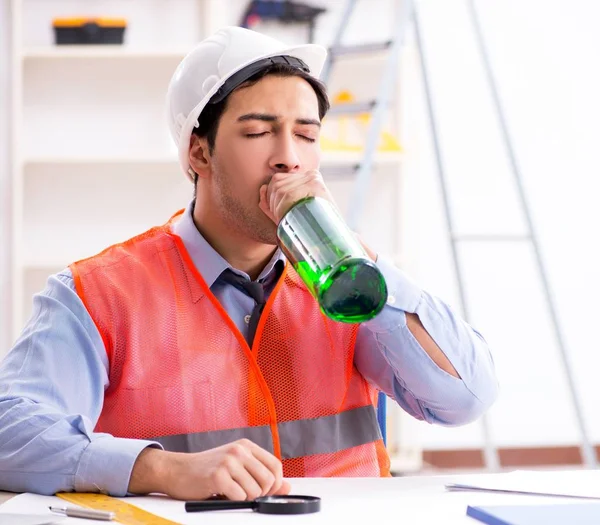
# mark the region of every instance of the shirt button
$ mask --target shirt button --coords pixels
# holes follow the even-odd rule
[[[247,324],[249,324],[251,316],[250,315],[246,315],[244,318],[244,322]]]
[[[388,296],[387,303],[391,305],[395,304],[396,300],[396,299],[393,295],[389,295],[391,296]]]

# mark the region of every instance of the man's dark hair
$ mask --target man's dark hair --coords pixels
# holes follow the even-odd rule
[[[319,119],[323,119],[330,106],[325,85],[319,80],[300,69],[291,66],[287,64],[274,64],[263,69],[256,73],[238,87],[247,87],[253,85],[266,76],[271,75],[283,77],[287,77],[296,76],[302,78],[308,82],[314,90],[318,100]],[[227,106],[227,102],[230,95],[229,95],[219,102],[214,104],[207,104],[199,116],[199,126],[194,128],[192,132],[195,136],[206,137],[210,154],[213,152],[220,119]],[[197,179],[197,174],[194,178],[194,186]]]

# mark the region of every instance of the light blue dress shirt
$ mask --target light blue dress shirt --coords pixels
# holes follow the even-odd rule
[[[71,272],[67,269],[49,278],[45,289],[34,297],[32,315],[14,346],[0,365],[0,490],[23,491],[50,494],[60,491],[101,491],[117,496],[126,495],[131,472],[139,453],[153,442],[115,437],[93,431],[103,406],[104,391],[108,386],[108,359],[100,334],[75,290]],[[388,283],[389,301],[378,317],[360,325],[355,348],[355,366],[368,381],[397,401],[402,408],[418,419],[445,425],[465,424],[479,417],[495,400],[498,388],[491,355],[484,339],[441,301],[422,290],[401,271],[379,256],[377,263]],[[189,207],[172,229],[182,240],[194,263],[215,295],[244,335],[248,331],[247,320],[255,302],[239,289],[222,281],[219,276],[229,265],[206,241],[195,226]],[[416,313],[426,329],[451,362],[462,379],[455,378],[438,367],[421,347],[407,327],[405,312]],[[278,249],[259,277],[264,282],[267,296],[276,282],[274,265],[284,257]]]

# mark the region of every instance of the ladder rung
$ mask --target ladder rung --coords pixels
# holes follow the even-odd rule
[[[377,102],[373,100],[373,101],[353,103],[342,103],[334,105],[329,109],[328,115],[346,115],[366,113],[371,112]]]
[[[533,240],[530,235],[496,235],[492,234],[488,235],[478,234],[466,234],[464,235],[453,235],[452,240],[456,242],[513,242],[520,241],[520,242]]]
[[[373,53],[386,50],[391,46],[392,42],[391,40],[384,42],[377,42],[364,44],[350,45],[343,45],[332,47],[329,50],[332,58],[337,57],[360,54]]]
[[[360,168],[360,164],[342,164],[338,165],[331,165],[323,166],[322,170],[324,177],[328,178],[333,177],[337,178],[348,177],[354,176]]]

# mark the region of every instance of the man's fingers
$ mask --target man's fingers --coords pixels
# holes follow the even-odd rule
[[[284,178],[280,180],[278,179],[272,180],[267,189],[268,202],[272,211],[276,208],[276,201],[280,200],[288,193],[292,192],[295,188],[304,186],[309,183],[315,176],[309,172],[304,174],[286,174]]]
[[[255,458],[267,468],[274,478],[272,485],[271,484],[269,495],[280,488],[283,480],[283,468],[280,460],[272,454],[250,441],[249,449]]]
[[[246,499],[247,495],[243,489],[231,476],[231,474],[227,468],[222,467],[214,473],[214,487],[211,492],[218,494],[221,494],[230,500],[237,501],[242,501]]]
[[[275,492],[271,493],[271,495],[287,495],[289,494],[291,490],[291,486],[289,482],[285,480],[284,479],[279,489]]]
[[[245,464],[246,469],[261,488],[260,496],[264,496],[270,494],[276,481],[276,475],[265,465],[253,455],[251,453]]]
[[[310,170],[304,173],[277,173],[272,177],[270,182],[266,185],[266,189],[260,188],[260,194],[259,207],[266,214],[276,223],[283,217],[296,202],[307,197],[314,196],[323,197],[331,201],[333,201],[326,187],[321,174],[318,170]]]
[[[273,194],[270,203],[270,208],[274,215],[279,218],[283,217],[298,201],[307,197],[323,196],[325,190],[317,183],[313,181],[306,181],[302,183],[294,184],[284,187],[279,191]]]
[[[242,463],[236,461],[235,464],[230,467],[230,474],[233,480],[240,486],[244,493],[244,499],[248,500],[252,500],[262,495],[262,489],[258,482]]]
[[[304,178],[300,179],[296,178],[292,178],[291,180],[285,181],[280,183],[276,186],[271,187],[269,195],[269,207],[271,211],[275,214],[277,208],[283,198],[291,192],[295,188],[304,184]]]
[[[268,208],[267,187],[266,185],[262,185],[259,190],[259,206],[264,212]]]

